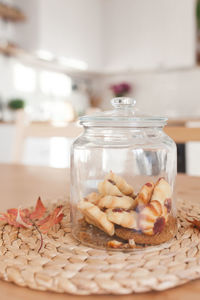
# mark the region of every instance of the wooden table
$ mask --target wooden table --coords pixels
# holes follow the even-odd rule
[[[59,197],[66,197],[69,192],[69,172],[62,169],[56,169],[45,167],[32,167],[8,165],[0,165],[0,188],[1,194],[0,211],[4,211],[8,207],[16,207],[21,204],[28,206],[34,203],[39,194],[43,199],[56,199]],[[125,296],[74,296],[70,295],[36,291],[25,288],[19,287],[13,284],[0,281],[0,299],[5,300],[58,300],[66,299],[70,300],[77,299],[85,299],[90,300],[94,299],[105,300],[128,300],[133,299],[140,300],[144,299],[151,300],[175,300],[186,300],[190,299],[195,300],[200,298],[200,281],[197,280],[176,288],[162,292],[153,292],[142,294],[134,294]],[[178,196],[189,201],[200,201],[200,177],[191,177],[183,175],[179,175],[177,179],[177,188]]]

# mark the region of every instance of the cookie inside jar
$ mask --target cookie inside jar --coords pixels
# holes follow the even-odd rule
[[[134,187],[134,183],[127,182],[124,178],[110,171],[98,185],[96,191],[89,194],[79,201],[78,207],[81,217],[76,227],[73,231],[74,235],[83,243],[87,245],[99,248],[130,250],[136,248],[141,248],[160,244],[168,241],[176,234],[176,219],[173,215],[172,189],[167,180],[163,176],[154,182],[146,182],[140,187],[139,191],[135,191]]]

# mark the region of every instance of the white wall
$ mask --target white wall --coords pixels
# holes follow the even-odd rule
[[[16,43],[23,48],[24,48],[29,51],[33,51],[38,49],[39,45],[39,30],[40,32],[39,23],[39,1],[41,0],[15,0],[15,5],[19,7],[23,12],[27,18],[25,22],[20,22],[15,24],[14,27],[14,33],[13,38]]]
[[[14,89],[13,81],[12,64],[12,60],[4,56],[0,56],[0,97],[5,98],[3,97],[7,97],[7,95],[9,92],[9,91]]]
[[[27,16],[27,23],[16,26],[16,41],[27,49],[44,49],[59,55],[82,60],[86,62],[90,69],[104,69],[113,70],[169,68],[174,67],[186,67],[194,65],[195,61],[195,6],[196,0],[94,0],[16,0],[16,2],[23,10]]]
[[[188,66],[194,65],[195,59],[195,20],[194,16],[196,0],[115,0],[104,0],[104,6],[105,18],[104,22],[105,46],[106,44],[105,59],[105,65],[107,69],[121,70],[126,69],[143,69]]]
[[[7,22],[3,21],[0,17],[0,41],[6,40],[9,39],[7,40],[12,40],[13,38],[13,30],[14,28],[12,23]]]
[[[109,86],[114,83],[118,83],[124,81],[129,82],[133,88],[132,95],[137,100],[137,104],[141,110],[154,114],[166,115],[169,117],[177,117],[195,116],[199,117],[200,113],[200,68],[195,68],[186,70],[162,72],[142,72],[120,75],[106,76],[100,80],[96,81],[96,87],[103,100],[102,107],[106,109],[110,107],[110,100],[113,96],[109,90]]]
[[[88,65],[90,69],[100,68],[102,65],[102,53],[103,49],[102,36],[102,0],[58,0],[40,0],[40,47],[50,51],[60,56],[64,56],[85,61]]]
[[[30,51],[43,50],[49,51],[58,56],[63,56],[75,59],[81,60],[87,63],[90,69],[99,69],[102,65],[102,29],[102,14],[103,4],[102,0],[20,0],[16,0],[16,4],[21,8],[27,17],[27,21],[25,23],[17,24],[15,28],[15,36],[14,40],[22,47]]]
[[[12,22],[8,22],[4,20],[1,17],[0,19],[0,42],[7,41],[7,40],[11,41],[13,40],[14,32],[14,24]],[[13,0],[9,0],[8,4],[13,5]],[[2,0],[1,2],[3,2]]]

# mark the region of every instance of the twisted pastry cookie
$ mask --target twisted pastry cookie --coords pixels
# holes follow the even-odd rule
[[[150,245],[158,245],[169,240],[173,237],[174,237],[176,230],[177,230],[176,219],[169,215],[169,219],[161,233],[154,235],[147,235],[143,233],[140,232],[142,231],[134,231],[131,229],[121,227],[117,227],[115,230],[115,234],[120,238],[127,241],[127,240],[134,239],[135,243],[145,245],[143,244]]]
[[[117,208],[113,209],[108,209],[106,212],[109,221],[110,221],[114,223],[123,226],[121,227],[129,228],[133,229],[138,230],[138,215],[135,211],[131,210],[127,210],[120,208]]]
[[[102,212],[97,206],[85,200],[81,200],[78,205],[79,208],[85,217],[85,219],[88,223],[93,225],[97,227],[105,232],[109,235],[111,236],[114,235],[114,230],[115,232],[114,226],[107,218],[107,217],[106,213]]]
[[[153,201],[155,200],[159,201],[162,207],[163,212],[162,214],[164,217],[166,222],[168,220],[169,214],[171,210],[172,203],[171,200],[172,192],[171,187],[167,181],[163,178],[159,178],[155,185],[151,200]]]
[[[126,196],[116,196],[108,195],[103,197],[99,200],[98,205],[101,208],[121,208],[128,209],[133,208],[135,207],[137,203],[136,200],[130,197]]]
[[[97,205],[102,196],[99,194],[95,192],[93,192],[89,194],[85,197],[85,199],[94,204]]]
[[[121,177],[115,174],[111,171],[110,172],[105,178],[107,180],[109,180],[113,182],[121,192],[125,195],[133,195],[134,191],[132,187],[133,186],[131,186]]]
[[[159,201],[164,207],[164,201],[167,199],[171,198],[172,194],[172,192],[171,188],[169,184],[164,178],[159,178],[155,185],[155,186],[151,199],[151,200],[155,200]]]
[[[165,223],[165,219],[163,215],[163,210],[162,206],[159,201],[155,200],[152,200],[148,205],[143,208],[139,215],[139,227],[142,231],[144,233],[147,235],[153,235],[159,233],[163,230]]]
[[[123,196],[123,195],[118,188],[115,183],[111,180],[104,180],[104,181],[99,183],[98,186],[98,190],[100,194],[104,196],[107,195],[119,196]]]
[[[142,186],[142,187],[136,198],[136,200],[138,204],[139,207],[142,207],[146,205],[150,202],[152,195],[152,194],[154,190],[154,184],[153,182],[149,182]]]
[[[171,188],[169,184],[164,178],[160,178],[156,183],[154,188],[151,192],[152,195],[149,204],[141,210],[139,218],[139,226],[143,233],[147,234],[148,235],[153,235],[161,232],[163,229],[165,225],[168,220],[170,211],[171,211],[171,198],[170,198],[172,194]]]

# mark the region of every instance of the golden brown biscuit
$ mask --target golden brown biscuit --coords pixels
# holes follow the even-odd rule
[[[151,199],[152,200],[156,200],[160,202],[163,207],[164,205],[164,201],[167,199],[171,198],[172,194],[171,186],[169,184],[164,178],[159,178],[155,185],[155,186]]]
[[[81,200],[78,206],[85,218],[88,223],[93,225],[97,227],[105,232],[109,235],[111,236],[114,235],[115,228],[114,227],[113,223],[112,223],[107,219],[107,215],[99,209],[99,207],[85,200]]]
[[[141,207],[146,205],[150,202],[154,188],[154,184],[153,182],[149,182],[142,186],[142,187],[136,198],[136,200],[139,206]]]
[[[110,240],[112,241],[108,241],[107,244],[108,247],[111,248],[117,249],[118,248],[122,248],[122,247],[124,243],[120,242],[116,240]]]
[[[89,194],[84,198],[86,199],[90,202],[96,205],[97,205],[102,196],[99,194],[95,192],[93,192]]]
[[[79,202],[77,206],[81,212],[84,212],[85,209],[88,208],[92,207],[94,205],[88,201],[87,198],[85,198],[83,199]]]
[[[166,198],[164,202],[163,211],[163,215],[166,221],[167,222],[169,215],[171,211],[172,206],[172,202],[171,198]]]
[[[115,183],[115,184],[121,192],[125,195],[133,195],[134,191],[132,186],[130,186],[121,176],[114,174],[111,170],[108,175],[104,178],[107,180],[110,180]]]
[[[139,220],[138,222],[140,230],[147,235],[153,235],[161,232],[163,229],[165,225],[165,219],[163,216],[163,210],[161,205],[159,201],[153,200],[155,201],[151,201],[147,206],[142,209],[139,215]]]
[[[127,210],[120,208],[116,208],[114,209],[108,209],[106,212],[108,220],[112,222],[113,223],[120,225],[123,227],[127,228],[138,229],[138,215],[135,211],[131,210]]]
[[[98,205],[101,208],[122,208],[126,209],[135,208],[136,204],[137,204],[136,200],[130,197],[126,196],[116,196],[108,195],[103,197],[99,200]]]
[[[130,239],[129,241],[128,239],[128,243],[124,243],[120,241],[114,240],[108,241],[107,243],[107,247],[115,249],[132,249],[136,247],[136,245],[134,239]]]
[[[115,183],[110,180],[104,180],[104,181],[99,183],[98,185],[98,189],[99,193],[103,196],[108,195],[119,196],[123,196],[123,195],[118,188]]]
[[[162,207],[162,215],[165,219],[166,223],[167,222],[169,214],[171,210],[172,203],[171,199],[172,193],[171,187],[167,181],[163,178],[159,178],[155,185],[151,200],[154,201],[154,200],[159,201]]]

